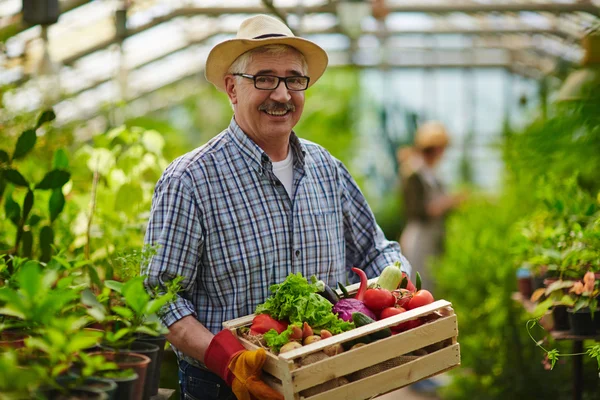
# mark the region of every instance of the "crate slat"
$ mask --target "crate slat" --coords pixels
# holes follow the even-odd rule
[[[341,343],[361,337],[378,331],[386,327],[393,326],[400,323],[426,315],[450,305],[450,303],[444,300],[439,300],[430,304],[384,319],[375,322],[370,324],[341,333],[332,337],[314,343],[279,355],[280,358],[287,360],[295,359],[299,356],[306,355],[319,351],[335,343]]]
[[[334,400],[363,399],[391,391],[432,375],[451,369],[460,365],[460,356],[459,343],[451,346],[421,357],[415,360],[380,373],[313,396],[302,398],[306,400]],[[286,400],[291,400],[295,397],[286,397]]]
[[[449,316],[412,329],[372,343],[373,345],[360,347],[292,371],[295,393],[327,381],[347,375],[357,370],[357,365],[364,368],[374,365],[441,341],[452,338],[457,333],[456,322],[456,316]]]

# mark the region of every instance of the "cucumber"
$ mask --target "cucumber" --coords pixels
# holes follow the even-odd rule
[[[356,344],[359,343],[363,343],[368,344],[377,340],[386,338],[392,335],[391,329],[387,328],[384,328],[381,330],[373,333],[350,341],[346,342],[342,344],[344,350],[348,350]],[[357,328],[374,322],[376,321],[361,312],[353,312],[352,315],[352,319],[354,323]]]
[[[360,312],[353,312],[352,315],[352,319],[356,327],[360,327],[368,324],[376,322],[376,321],[364,314]],[[377,331],[369,335],[371,341],[382,339],[392,336],[391,328],[384,328],[379,331]]]

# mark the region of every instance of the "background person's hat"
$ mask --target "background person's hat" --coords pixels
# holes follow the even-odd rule
[[[449,136],[445,127],[442,123],[435,121],[428,121],[419,127],[415,136],[415,146],[418,148],[423,149],[436,146],[445,147],[449,145]]]
[[[310,78],[309,87],[313,85],[323,74],[328,64],[328,56],[323,49],[311,41],[295,36],[287,26],[279,20],[266,15],[260,15],[244,20],[240,26],[236,38],[225,41],[216,45],[210,52],[206,61],[205,75],[207,80],[213,84],[221,91],[225,91],[224,77],[232,63],[242,54],[254,48],[272,44],[288,45],[296,49],[304,55],[308,66],[307,74]]]

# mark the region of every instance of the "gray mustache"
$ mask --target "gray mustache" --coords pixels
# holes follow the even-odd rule
[[[258,110],[261,111],[295,111],[295,107],[293,103],[289,102],[287,103],[264,103],[259,106]]]

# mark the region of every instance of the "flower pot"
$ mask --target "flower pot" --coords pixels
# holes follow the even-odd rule
[[[143,390],[140,399],[147,400],[153,395],[151,392],[154,386],[159,384],[158,382],[154,383],[153,381],[157,364],[157,360],[159,351],[159,347],[155,344],[147,342],[142,342],[134,341],[127,349],[116,349],[103,345],[100,346],[105,350],[126,354],[132,353],[145,355],[151,360],[145,371]]]
[[[136,338],[135,342],[145,342],[154,344],[158,346],[159,348],[153,370],[153,374],[149,381],[150,387],[149,391],[151,396],[158,394],[158,392],[160,381],[160,377],[162,366],[162,361],[164,357],[164,352],[166,343],[166,339],[163,335],[159,336],[141,335]]]
[[[131,395],[127,400],[142,400],[144,391],[146,374],[149,365],[151,361],[146,355],[129,352],[102,351],[97,353],[91,353],[91,355],[103,355],[107,361],[111,361],[116,363],[120,369],[126,369],[130,368],[134,370],[137,375],[137,379],[133,382],[133,387]],[[118,384],[120,382],[114,381]],[[118,397],[116,398],[120,399],[122,398]]]
[[[567,331],[571,329],[570,321],[569,320],[569,316],[567,312],[567,307],[562,305],[558,305],[553,307],[552,314],[554,322],[554,331]]]
[[[116,400],[116,394],[118,387],[117,383],[114,380],[105,378],[97,377],[89,377],[84,380],[82,387],[94,389],[107,394],[107,400]]]
[[[119,377],[113,376],[104,376],[98,379],[109,380],[116,384],[116,388],[111,398],[111,393],[107,393],[109,396],[109,400],[129,400],[134,398],[134,394],[135,386],[137,382],[138,378],[138,374],[131,370],[131,374],[128,376],[123,376]]]
[[[105,393],[92,388],[85,388],[81,387],[62,391],[59,389],[42,389],[37,393],[43,396],[41,397],[48,400],[108,400],[108,395]]]
[[[578,335],[585,336],[594,335],[596,331],[595,327],[594,322],[591,317],[591,313],[589,308],[585,308],[577,311],[578,312],[573,312],[572,309],[568,309],[569,319],[571,326],[573,334]]]

